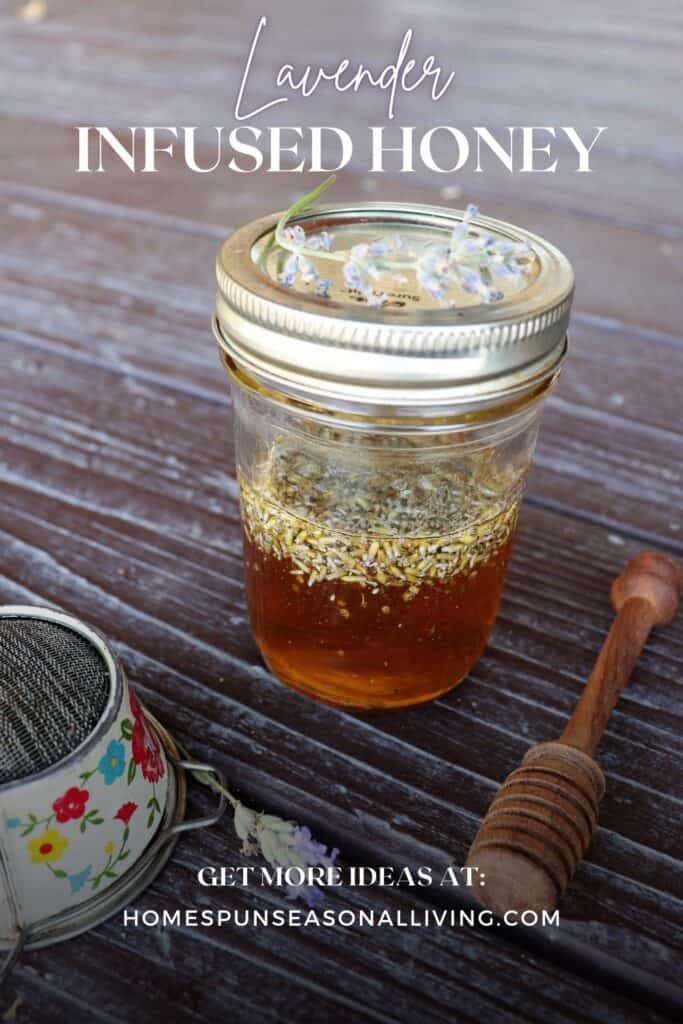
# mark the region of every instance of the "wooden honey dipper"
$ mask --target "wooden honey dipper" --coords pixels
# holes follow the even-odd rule
[[[508,776],[495,797],[469,851],[467,865],[485,873],[484,885],[476,891],[480,901],[499,914],[507,910],[552,910],[558,905],[597,825],[599,803],[605,791],[604,774],[594,758],[608,720],[620,694],[626,684],[652,628],[672,622],[677,610],[683,584],[683,574],[671,559],[654,552],[642,552],[635,556],[612,585],[610,597],[616,616],[589,679],[559,740],[541,743],[529,749],[520,766]]]

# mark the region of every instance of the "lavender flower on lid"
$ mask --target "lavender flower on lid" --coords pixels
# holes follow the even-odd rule
[[[316,294],[324,298],[330,298],[332,278],[320,276],[316,260],[342,262],[342,276],[347,288],[363,297],[369,305],[382,306],[389,300],[384,285],[400,286],[407,281],[406,272],[413,272],[418,286],[432,299],[449,307],[458,306],[456,288],[486,304],[499,301],[505,296],[496,279],[517,288],[533,262],[533,251],[524,243],[516,243],[484,233],[473,223],[480,213],[476,206],[469,204],[460,222],[454,227],[448,242],[423,243],[418,252],[408,249],[400,235],[381,236],[368,243],[354,245],[347,251],[333,249],[333,238],[326,230],[307,237],[301,224],[289,225],[289,220],[304,209],[329,186],[331,178],[295,204],[281,218],[276,228],[275,239],[284,250],[290,253],[278,278],[283,287],[291,288],[299,281],[305,285],[314,285]]]

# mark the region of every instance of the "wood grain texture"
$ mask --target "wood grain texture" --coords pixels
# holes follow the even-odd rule
[[[683,574],[677,565],[663,554],[644,550],[631,559],[609,589],[615,617],[586,684],[558,740],[554,736],[530,748],[496,794],[469,851],[467,864],[486,872],[487,884],[478,897],[498,914],[530,907],[538,912],[552,911],[560,902],[597,826],[600,802],[605,793],[605,779],[595,756],[611,715],[654,626],[672,623],[678,610]]]
[[[307,0],[295,0],[284,9],[271,3],[255,11],[246,0],[210,1],[189,9],[175,0],[155,0],[142,10],[131,0],[112,7],[101,0],[84,6],[76,0],[61,0],[39,24],[18,24],[8,1],[2,27],[5,45],[3,110],[20,119],[36,118],[68,125],[84,123],[123,126],[134,124],[231,125],[234,100],[251,38],[261,11],[271,20],[249,79],[249,110],[273,98],[275,70],[287,60],[297,66],[316,61],[335,66],[344,55],[380,67],[393,58],[405,28],[414,27],[416,56],[435,53],[440,61],[457,70],[456,86],[435,109],[427,91],[401,97],[398,124],[485,124],[495,130],[510,125],[573,124],[586,132],[595,125],[609,126],[598,157],[601,175],[576,175],[571,169],[556,175],[460,175],[455,179],[469,188],[480,179],[498,193],[534,197],[603,215],[607,203],[626,221],[683,227],[681,210],[668,201],[675,190],[683,157],[679,108],[681,19],[675,0],[665,0],[646,20],[637,2],[597,8],[589,0],[541,13],[535,0],[515,4],[514,16],[505,6],[431,0],[417,7],[380,0],[370,9],[360,0],[313,13]],[[296,100],[267,113],[258,124],[333,124],[352,129],[386,121],[386,97],[365,89],[352,100],[329,89],[307,101]],[[365,166],[365,153],[356,163]]]
[[[219,365],[206,320],[213,301],[212,265],[223,228],[193,229],[172,224],[108,217],[106,211],[86,210],[55,200],[51,203],[34,195],[21,201],[15,187],[8,188],[10,199],[2,225],[9,239],[0,258],[4,281],[0,286],[0,319],[17,346],[26,343],[114,368],[145,380],[163,381],[184,392],[224,404],[229,401],[226,378]],[[647,331],[582,314],[580,307],[572,333],[572,354],[557,392],[549,401],[528,495],[553,508],[567,509],[614,529],[651,536],[674,551],[683,552],[680,517],[676,513],[683,498],[683,478],[680,459],[681,427],[675,382],[683,373],[683,345]],[[267,183],[261,180],[262,203],[273,201],[265,193]],[[35,265],[41,267],[40,286],[36,286]],[[658,460],[651,459],[652,444],[657,444]],[[633,256],[632,276],[640,273]]]
[[[125,930],[114,920],[99,928],[75,960],[69,945],[54,948],[49,958],[40,953],[28,954],[13,983],[31,1007],[40,1002],[41,989],[57,990],[53,1004],[79,1019],[127,1021],[132,995],[122,998],[121,971],[134,988],[136,1008],[142,1022],[155,1022],[167,1015],[183,1024],[228,1017],[240,1022],[258,1019],[333,1022],[344,1019],[392,1024],[395,1020],[453,1021],[475,1022],[490,1016],[505,1023],[556,1021],[561,1024],[579,1019],[598,1022],[657,1022],[663,1018],[654,1011],[634,1008],[628,999],[609,996],[597,985],[574,978],[545,963],[478,934],[432,930],[306,929],[269,930],[264,928],[154,929]],[[209,859],[225,857],[226,839],[213,833],[206,842],[184,841],[169,868],[138,903],[141,909],[154,910],[188,905],[187,878]],[[336,909],[407,911],[421,904],[405,893],[387,890],[370,895],[351,890],[329,896],[326,906]],[[191,903],[241,913],[254,904],[263,910],[286,906],[283,897],[264,891],[227,890],[191,898]],[[505,994],[491,990],[492,964],[505,984]],[[59,979],[67,979],[80,1000],[59,991]],[[79,1002],[93,1007],[92,1017],[79,1017]],[[241,863],[236,846],[231,852],[231,863]]]
[[[489,649],[467,683],[446,699],[409,712],[363,719],[314,705],[285,691],[261,668],[248,628],[240,575],[236,501],[227,409],[111,370],[6,344],[2,349],[13,374],[0,389],[0,419],[5,440],[1,467],[4,598],[54,601],[91,620],[122,646],[123,657],[157,713],[190,744],[202,736],[201,756],[214,757],[250,798],[309,822],[353,857],[357,830],[388,861],[444,865],[451,856],[461,861],[495,788],[531,742],[558,733],[591,665],[610,616],[608,582],[634,544],[611,545],[603,530],[535,508],[526,509],[501,616]],[[678,863],[681,795],[676,710],[681,705],[676,682],[683,648],[680,622],[658,635],[605,738],[604,761],[611,774],[601,827],[564,905],[568,916],[598,920],[620,932],[639,962],[661,970],[677,940],[683,880]]]
[[[453,184],[434,175],[422,184],[399,175],[373,176],[351,168],[340,175],[334,199],[375,198],[381,181],[381,198],[462,206],[473,200],[488,214],[521,224],[550,239],[567,253],[576,268],[578,320],[591,328],[631,325],[669,341],[681,340],[680,307],[676,297],[683,243],[683,230],[663,230],[649,222],[637,223],[604,213],[600,214],[577,206],[539,202],[536,194],[520,190],[504,196],[497,191],[486,194],[486,175],[478,176],[448,199]],[[30,229],[32,198],[53,204],[57,208],[79,207],[89,227],[96,227],[96,222],[126,219],[139,223],[158,222],[158,213],[166,214],[169,229],[175,222],[183,233],[196,232],[215,244],[240,222],[287,206],[316,176],[260,173],[243,175],[217,171],[208,175],[189,174],[181,158],[169,158],[163,169],[163,188],[159,187],[160,175],[131,174],[118,162],[102,174],[76,174],[74,131],[39,122],[31,125],[45,151],[45,164],[30,159],[27,138],[20,121],[5,117],[0,123],[7,140],[2,174],[9,203],[18,203],[13,212],[29,222],[23,227],[13,224],[18,236]],[[211,265],[203,262],[195,273]]]
[[[658,552],[642,551],[630,560],[610,588],[610,599],[616,615],[583,691],[559,740],[594,757],[610,717],[624,688],[627,684],[653,628],[669,625],[677,616],[683,580],[683,573],[675,562]]]
[[[585,1],[542,9],[530,0],[509,7],[429,0],[419,6],[350,0],[342,9],[266,5],[271,24],[249,86],[252,103],[272,97],[274,67],[285,60],[336,62],[344,55],[382,64],[411,24],[420,55],[431,51],[457,69],[456,90],[438,109],[442,123],[503,129],[508,124],[609,125],[590,176],[571,172],[564,145],[558,175],[479,174],[391,176],[368,175],[363,151],[336,185],[336,196],[480,204],[486,213],[524,224],[563,247],[577,268],[577,295],[569,361],[548,405],[499,619],[485,656],[456,693],[423,708],[365,718],[312,704],[280,687],[263,668],[249,631],[243,594],[229,394],[208,329],[217,243],[236,223],[286,205],[305,188],[309,175],[191,175],[170,159],[160,175],[76,175],[73,124],[198,124],[206,145],[211,124],[231,124],[234,94],[257,13],[245,0],[203,3],[51,0],[44,21],[24,23],[8,0],[0,10],[0,600],[54,603],[84,617],[110,636],[148,703],[195,753],[218,762],[245,799],[307,823],[349,863],[461,864],[494,791],[532,743],[560,734],[611,621],[608,586],[630,555],[646,544],[683,555],[680,388],[683,372],[680,64],[683,16],[673,0],[645,13],[633,0],[616,8]],[[602,987],[615,963],[626,980],[640,969],[675,984],[683,930],[681,681],[683,626],[654,632],[607,728],[600,751],[609,786],[597,832],[564,900],[562,928],[533,948],[480,931],[393,930],[126,930],[114,919],[84,939],[27,956],[0,1002],[0,1014],[21,994],[17,1021],[230,1020],[441,1022],[658,1022],[654,998],[638,1001]],[[240,861],[228,827],[184,839],[168,869],[136,906],[196,905],[203,897],[192,875],[202,864]],[[259,122],[358,125],[384,122],[386,99],[366,90],[352,100],[327,92]],[[418,893],[345,891],[330,898],[334,906],[405,908],[428,905]],[[419,92],[402,99],[397,123],[437,124],[433,103]],[[278,894],[224,891],[210,901],[230,909],[282,904]]]
[[[502,915],[511,910],[522,912],[527,906],[539,913],[553,911],[561,901],[575,871],[590,842],[598,821],[599,803],[605,788],[604,776],[598,764],[580,749],[554,740],[538,743],[527,751],[521,763],[506,779],[496,794],[469,851],[467,864],[486,872],[486,885],[478,896],[487,907]]]

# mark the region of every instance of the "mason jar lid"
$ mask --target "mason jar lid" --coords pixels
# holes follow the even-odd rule
[[[366,203],[321,206],[295,216],[275,235],[279,214],[255,220],[231,234],[218,253],[215,335],[230,364],[261,386],[286,397],[337,410],[392,417],[440,416],[503,402],[536,387],[556,373],[564,354],[574,279],[571,264],[561,252],[545,240],[513,225],[479,215],[473,208],[463,211],[430,206]]]

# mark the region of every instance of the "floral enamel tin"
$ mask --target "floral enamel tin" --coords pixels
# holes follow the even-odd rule
[[[0,786],[0,846],[4,866],[8,867],[18,916],[23,925],[32,924],[89,898],[92,894],[112,884],[142,853],[158,829],[167,794],[168,767],[162,747],[107,647],[99,638],[98,653],[104,658],[110,673],[112,691],[92,737],[65,759],[36,775]],[[0,919],[0,935],[6,936],[13,923]],[[48,614],[31,608],[31,616]]]
[[[42,912],[48,905],[56,910],[77,893],[80,900],[116,879],[127,866],[126,862],[139,855],[156,831],[166,796],[167,765],[160,742],[143,716],[139,703],[130,690],[124,695],[123,708],[114,728],[83,765],[76,784],[68,786],[46,807],[44,785],[35,796],[43,799],[6,819],[6,826],[12,836],[10,847],[19,858],[23,857],[33,866],[43,869],[43,878],[34,877],[33,885],[39,885]]]
[[[6,742],[0,761],[0,949],[54,942],[92,926],[126,903],[152,879],[168,857],[179,832],[213,823],[222,815],[224,800],[214,814],[195,821],[184,821],[184,768],[217,775],[210,766],[179,760],[171,737],[144,709],[129,688],[121,666],[100,634],[72,617],[47,609],[12,606],[0,608],[0,737]],[[61,630],[59,645],[73,636],[82,646],[84,639],[104,665],[103,682],[95,705],[88,706],[88,680],[84,676],[82,689],[65,646],[59,660],[52,649],[45,651],[50,629]],[[51,723],[50,688],[45,686],[45,665],[55,675],[55,715],[79,740],[64,757],[64,736],[56,736],[57,755],[53,763],[46,763],[45,738]],[[12,668],[23,669],[30,655],[36,655],[35,695],[30,670],[18,686]],[[16,740],[18,777],[9,776],[7,749]],[[25,651],[16,641],[34,623],[41,624],[40,643],[28,632]],[[27,748],[40,753],[36,772],[30,772],[23,754]],[[93,725],[83,738],[84,719]],[[85,664],[81,650],[78,671]]]

